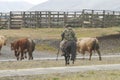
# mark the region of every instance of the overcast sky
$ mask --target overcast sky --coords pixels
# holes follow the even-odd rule
[[[49,0],[0,0],[0,2],[3,1],[24,1],[34,4],[38,4]]]

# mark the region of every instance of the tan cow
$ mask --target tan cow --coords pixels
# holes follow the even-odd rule
[[[96,50],[99,56],[99,60],[101,60],[101,54],[99,48],[99,43],[97,39],[98,38],[92,38],[88,37],[90,38],[82,38],[77,40],[77,50],[78,52],[83,54],[84,55],[86,50],[87,51],[91,54],[90,55],[89,60],[91,60],[92,53],[93,49],[95,52]]]
[[[7,40],[5,36],[0,35],[0,52],[3,45],[6,45],[6,42]],[[1,51],[0,53],[1,55]]]

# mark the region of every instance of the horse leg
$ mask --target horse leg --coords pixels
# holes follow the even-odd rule
[[[73,65],[75,60],[73,58],[72,63]]]
[[[65,60],[65,64],[66,66],[69,65],[69,60],[70,56],[68,56],[68,55],[65,51],[65,56],[64,54]]]
[[[65,64],[67,67],[67,56],[65,54],[64,58],[65,56]]]
[[[67,59],[67,63],[69,66],[70,62],[69,64],[70,56],[68,54]]]
[[[99,58],[100,62],[102,59],[101,58],[101,54],[99,50],[96,50],[99,56]]]

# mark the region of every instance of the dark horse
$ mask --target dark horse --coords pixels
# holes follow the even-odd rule
[[[73,65],[76,58],[76,50],[77,46],[76,48],[76,42],[74,41],[66,41],[64,45],[63,46],[62,52],[64,53],[65,61],[65,65],[69,65],[69,63],[70,57],[71,59],[73,62],[72,61]]]
[[[23,39],[19,39],[11,43],[11,50],[14,50],[15,54],[15,55],[17,58],[18,61],[20,56],[20,61],[21,60],[24,59],[24,54],[26,58],[26,54],[28,51],[29,59],[30,60],[34,59],[33,58],[32,54],[35,49],[35,44],[33,40],[26,38],[21,38]],[[20,55],[20,54],[21,54],[22,55]]]

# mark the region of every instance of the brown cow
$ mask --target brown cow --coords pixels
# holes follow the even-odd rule
[[[24,59],[24,54],[26,58],[26,54],[28,51],[29,58],[30,59],[28,60],[33,59],[32,52],[33,52],[35,48],[35,44],[33,40],[26,38],[21,38],[23,39],[19,39],[11,43],[11,50],[14,50],[15,54],[15,55],[17,58],[18,61],[20,56],[19,56],[21,53],[21,57],[20,60]]]
[[[6,42],[7,40],[5,36],[0,36],[0,52],[3,45],[6,45]],[[0,53],[1,55],[1,51]]]
[[[91,54],[90,55],[89,60],[91,60],[92,53],[93,49],[95,52],[96,50],[99,56],[99,60],[101,60],[101,54],[99,48],[99,43],[97,39],[98,38],[80,38],[82,39],[78,39],[77,42],[77,50],[80,54],[80,52],[84,55],[86,50],[87,51]]]

